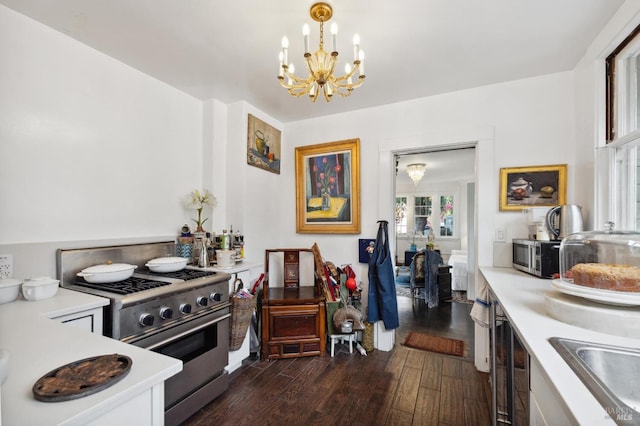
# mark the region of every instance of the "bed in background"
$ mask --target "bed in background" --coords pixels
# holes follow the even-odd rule
[[[448,263],[452,267],[451,271],[452,277],[452,282],[451,287],[453,291],[467,291],[467,277],[468,273],[467,260],[468,255],[466,250],[452,250],[449,258]]]

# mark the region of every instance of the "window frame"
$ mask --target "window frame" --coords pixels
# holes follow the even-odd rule
[[[626,123],[625,118],[628,114],[621,114],[625,104],[628,100],[626,92],[618,93],[620,77],[625,77],[625,70],[618,67],[618,62],[631,56],[628,52],[624,53],[625,49],[638,45],[635,50],[640,46],[640,24],[606,57],[605,64],[605,96],[606,110],[605,114],[606,126],[606,144],[610,143],[631,132],[628,129],[622,133],[620,128]]]

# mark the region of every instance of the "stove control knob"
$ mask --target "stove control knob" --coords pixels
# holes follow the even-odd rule
[[[152,326],[154,323],[154,319],[153,315],[149,314],[142,314],[139,319],[139,323],[144,327],[148,326]]]
[[[200,297],[197,297],[196,302],[199,306],[207,306],[208,302],[207,298],[202,296],[198,296]]]
[[[161,319],[171,319],[173,315],[173,311],[171,308],[167,307],[162,307],[160,310],[159,315]]]
[[[210,294],[210,300],[213,302],[220,302],[222,299],[222,294],[213,292],[215,293],[213,293]]]
[[[179,309],[182,314],[187,314],[191,313],[192,309],[192,308],[191,304],[187,303],[185,303],[180,305]]]

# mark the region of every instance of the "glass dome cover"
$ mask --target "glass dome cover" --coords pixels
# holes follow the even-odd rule
[[[560,248],[560,278],[563,282],[595,289],[622,292],[640,292],[640,232],[634,231],[618,231],[609,229],[604,231],[589,231],[572,234],[562,240]]]

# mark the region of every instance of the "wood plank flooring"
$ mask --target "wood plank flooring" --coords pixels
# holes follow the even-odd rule
[[[478,373],[473,364],[473,323],[469,316],[471,304],[441,302],[439,308],[425,309],[422,302],[412,303],[410,298],[399,296],[400,328],[396,330],[396,344],[392,351],[386,352],[375,350],[366,357],[356,352],[349,354],[347,344],[336,347],[336,357],[324,356],[272,361],[249,361],[234,374],[229,390],[190,418],[184,425],[190,426],[223,425],[489,425],[491,393],[488,373]],[[465,357],[447,356],[405,347],[401,345],[409,331],[418,331],[465,341]]]

